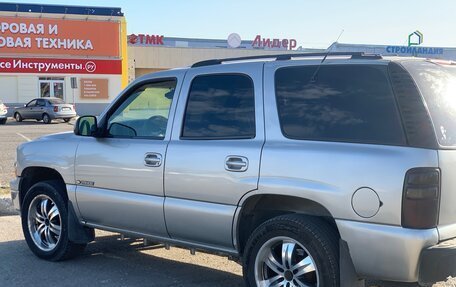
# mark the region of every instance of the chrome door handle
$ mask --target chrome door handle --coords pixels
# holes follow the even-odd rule
[[[246,157],[240,156],[228,156],[225,161],[225,169],[228,171],[243,172],[247,170],[248,168],[248,160]]]
[[[159,167],[161,164],[162,158],[161,154],[157,153],[146,153],[145,156],[144,160],[144,164],[147,166],[154,167]]]

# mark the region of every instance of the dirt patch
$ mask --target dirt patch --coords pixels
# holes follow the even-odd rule
[[[14,208],[12,204],[12,201],[10,197],[10,193],[9,189],[4,188],[0,188],[0,216],[11,215],[17,215],[18,213]]]

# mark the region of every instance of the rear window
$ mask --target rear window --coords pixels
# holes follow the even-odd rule
[[[352,65],[323,65],[313,78],[317,66],[303,66],[282,68],[277,71],[275,77],[276,89],[279,117],[283,134],[287,137],[292,139],[334,141],[402,145],[406,143],[394,97],[388,78],[386,66]]]
[[[423,96],[432,119],[437,138],[440,145],[450,147],[456,147],[456,66],[438,64],[426,61],[410,61],[400,63],[410,72]]]
[[[65,104],[65,102],[63,100],[59,99],[50,99],[48,100],[50,104]]]
[[[249,139],[255,137],[255,125],[254,88],[252,80],[247,75],[237,74],[217,74],[215,75],[207,75],[197,76],[192,82],[188,98],[183,127],[182,138],[191,139]]]

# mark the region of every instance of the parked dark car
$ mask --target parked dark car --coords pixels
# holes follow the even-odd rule
[[[59,98],[51,98],[40,98],[34,99],[22,107],[16,108],[14,112],[14,117],[18,123],[26,119],[34,119],[38,121],[42,120],[45,124],[49,124],[55,119],[62,119],[66,122],[68,122],[74,117],[76,117],[76,111],[74,106],[66,103]]]

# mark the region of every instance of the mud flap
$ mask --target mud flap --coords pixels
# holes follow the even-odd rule
[[[340,239],[339,241],[340,265],[339,263],[340,269],[340,277],[341,287],[365,287],[365,280],[359,278],[354,267],[349,251],[348,245],[345,240]]]
[[[95,233],[93,228],[86,227],[80,224],[77,218],[75,211],[71,202],[68,202],[68,232],[69,240],[74,243],[81,244],[85,244],[90,242],[95,239]]]

